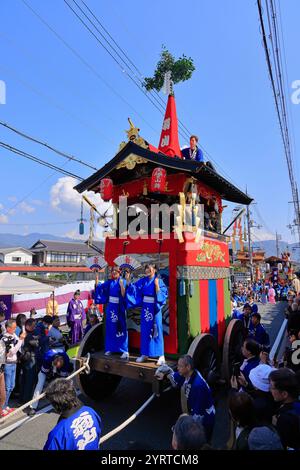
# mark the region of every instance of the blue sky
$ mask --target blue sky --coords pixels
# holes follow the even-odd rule
[[[295,241],[286,226],[293,219],[289,181],[261,39],[256,2],[252,0],[167,0],[163,2],[86,0],[111,34],[146,77],[152,75],[163,43],[176,56],[184,53],[194,59],[196,70],[191,80],[175,87],[178,117],[190,131],[199,135],[202,144],[218,164],[221,173],[226,173],[242,190],[246,188],[257,203],[253,216],[257,223],[264,223],[263,227],[255,232],[255,238],[264,239],[277,230],[284,240]],[[157,146],[163,117],[133,84],[76,19],[62,0],[25,0],[29,5],[57,31],[96,71],[98,78],[65,47],[49,29],[37,19],[21,0],[2,0],[0,30],[0,79],[6,83],[6,105],[0,105],[0,119],[99,168],[115,155],[128,127],[128,115],[141,129],[141,136]],[[60,235],[77,235],[80,199],[72,193],[72,182],[53,171],[13,155],[0,147],[2,175],[0,190],[0,231],[16,233],[45,232]],[[291,82],[300,78],[300,60],[298,52],[300,3],[296,0],[281,1],[282,19],[289,78],[289,97],[292,93]],[[85,178],[92,171],[73,162],[68,163],[45,149],[27,141],[0,127],[1,140],[58,165],[66,164],[65,168]],[[300,141],[296,132],[300,124],[300,106],[290,104],[295,133],[295,162],[296,178],[299,182],[299,165],[296,160]],[[188,143],[180,137],[181,146]]]

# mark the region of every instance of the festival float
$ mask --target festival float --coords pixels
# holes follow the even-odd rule
[[[196,366],[211,385],[220,379],[229,380],[236,354],[240,349],[242,341],[242,323],[238,320],[231,320],[229,243],[231,239],[223,233],[222,226],[223,200],[244,205],[250,204],[251,198],[218,173],[210,163],[182,159],[179,141],[175,98],[172,88],[175,73],[169,72],[170,63],[164,71],[168,97],[158,148],[146,141],[140,134],[140,129],[129,119],[128,141],[121,143],[118,153],[100,169],[75,187],[78,192],[92,191],[105,201],[112,201],[113,211],[112,231],[106,233],[104,258],[109,268],[114,265],[118,257],[136,260],[138,267],[132,272],[135,280],[141,275],[141,266],[150,261],[158,265],[159,275],[168,287],[168,301],[163,310],[163,320],[165,355],[168,364],[173,367],[180,355],[189,354],[194,358]],[[104,355],[105,323],[94,326],[82,340],[78,353],[79,359],[90,353],[91,374],[79,376],[79,385],[86,395],[96,400],[113,393],[123,376],[152,384],[153,389],[157,394],[163,385],[154,376],[157,366],[155,360],[142,363],[135,362],[140,346],[139,309],[129,309],[127,313],[127,325],[129,332],[130,361],[124,361],[114,355],[108,357]],[[170,225],[166,228],[164,217],[157,215],[154,230],[151,224],[153,217],[146,214],[145,207],[149,213],[151,206],[162,205],[177,209],[170,216]],[[214,210],[219,222],[219,232],[201,226],[201,216],[196,210],[200,203],[204,211]],[[163,81],[157,72],[153,79],[148,79],[148,86],[160,89]],[[121,220],[122,205],[128,208],[127,227]]]

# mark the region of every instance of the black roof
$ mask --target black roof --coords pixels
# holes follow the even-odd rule
[[[132,142],[128,142],[124,148],[119,151],[116,156],[100,169],[89,177],[74,187],[81,194],[84,190],[99,192],[99,183],[102,178],[109,176],[114,181],[120,184],[139,178],[137,171],[142,166],[137,164],[134,170],[130,170],[125,167],[117,169],[117,166],[130,155],[143,158],[147,160],[147,167],[145,168],[142,176],[150,175],[153,169],[158,166],[168,169],[168,173],[176,173],[181,172],[193,177],[215,190],[221,195],[221,198],[235,203],[249,205],[253,199],[239,189],[214,170],[205,164],[189,160],[184,160],[177,157],[169,157],[161,153],[155,153]]]
[[[99,253],[99,252],[88,246],[86,242],[70,242],[50,240],[37,240],[31,248],[32,253],[43,251],[64,252],[82,254],[92,256]],[[95,246],[103,252],[104,242],[94,242]]]

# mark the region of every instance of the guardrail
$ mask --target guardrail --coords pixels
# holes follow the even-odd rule
[[[287,323],[289,321],[286,319],[285,318],[278,333],[274,343],[270,352],[269,357],[272,362],[274,362],[277,360],[277,356],[280,350],[280,349],[282,342],[283,339],[285,335]]]

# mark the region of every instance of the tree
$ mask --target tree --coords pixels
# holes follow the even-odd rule
[[[163,86],[166,72],[171,72],[171,79],[174,84],[190,79],[195,68],[192,57],[188,57],[183,54],[178,60],[167,50],[165,46],[162,46],[162,51],[160,57],[161,57],[156,67],[153,77],[148,77],[144,79],[146,91],[155,90],[160,91]]]

